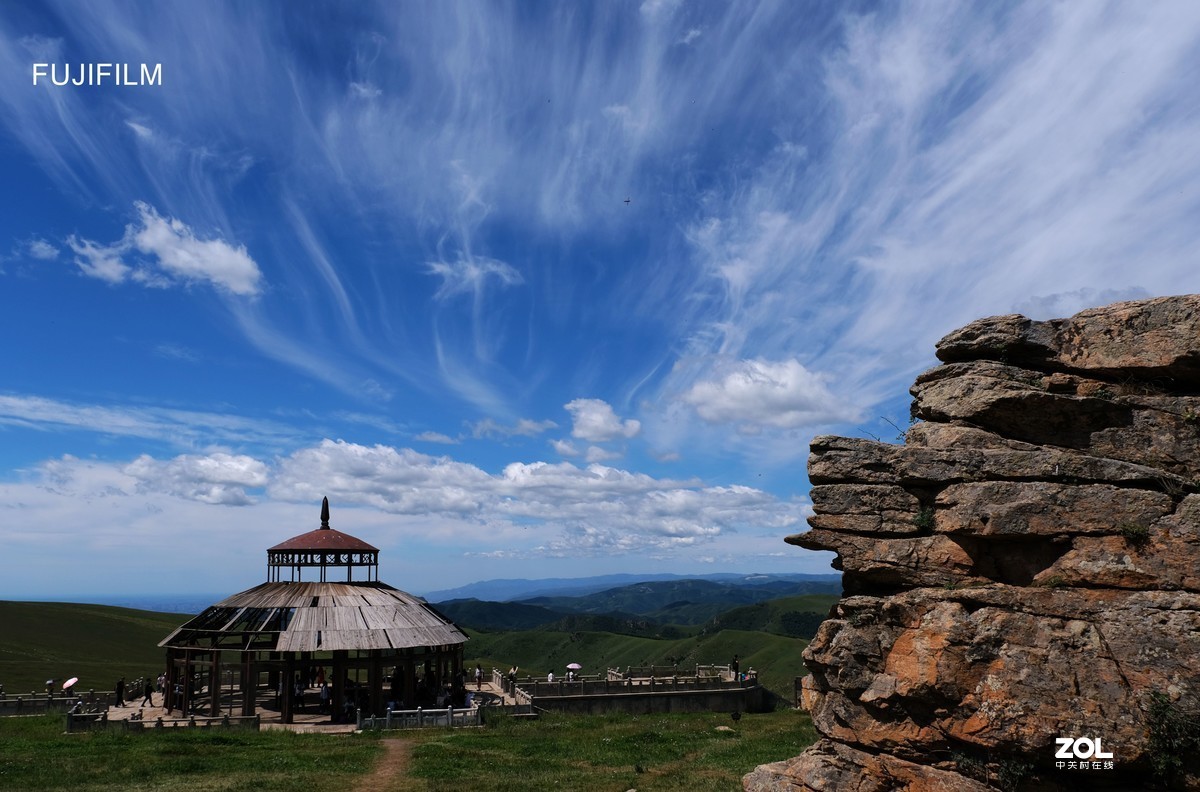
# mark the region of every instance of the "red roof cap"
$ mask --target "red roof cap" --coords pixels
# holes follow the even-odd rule
[[[378,553],[378,549],[355,537],[330,528],[320,528],[292,538],[267,549],[270,551],[303,550],[322,551],[374,551]]]
[[[329,521],[329,504],[327,497],[323,499],[321,514],[321,527],[307,533],[294,537],[268,549],[268,552],[293,550],[306,551],[371,551],[378,552],[378,549],[357,538],[330,528]]]

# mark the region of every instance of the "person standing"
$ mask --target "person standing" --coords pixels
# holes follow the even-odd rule
[[[474,677],[477,687],[477,691],[481,690],[483,674],[482,670],[481,665],[477,663],[474,672]]]
[[[141,706],[153,706],[152,694],[153,694],[154,687],[150,677],[146,676],[143,689],[144,696]]]
[[[734,654],[730,666],[734,682],[739,680],[739,658],[737,654]]]
[[[125,703],[124,699],[125,685],[124,677],[121,676],[115,686],[115,706],[120,707],[124,707]]]

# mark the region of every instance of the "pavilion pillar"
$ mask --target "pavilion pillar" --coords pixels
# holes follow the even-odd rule
[[[373,648],[370,652],[369,677],[369,707],[371,716],[377,716],[383,713],[383,665],[381,651]]]
[[[184,653],[182,688],[181,714],[186,716],[192,711],[193,687],[193,676],[191,658],[191,652],[185,648]]]
[[[240,685],[242,693],[242,701],[241,714],[246,717],[255,715],[256,705],[257,673],[255,662],[255,653],[248,651],[243,653],[240,674]]]
[[[222,681],[220,677],[220,651],[214,650],[211,654],[208,685],[210,693],[210,716],[216,717],[220,715],[220,709],[222,686]]]
[[[404,664],[404,686],[403,688],[404,708],[411,708],[416,706],[416,672],[415,661],[412,650],[406,650],[403,660]]]
[[[346,691],[345,685],[347,650],[334,650],[332,660],[331,698],[330,703],[334,721],[340,721],[344,707]]]
[[[168,715],[172,712],[175,702],[175,696],[174,692],[178,674],[176,667],[178,655],[178,650],[169,647],[167,651],[167,665],[164,692],[163,690],[164,700],[163,706]]]
[[[294,679],[295,665],[293,653],[287,651],[285,658],[283,676],[281,683],[282,694],[281,699],[281,723],[293,724],[294,698]]]

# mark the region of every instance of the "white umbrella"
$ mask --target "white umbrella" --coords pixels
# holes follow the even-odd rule
[[[77,677],[72,677],[64,682],[62,686],[62,690],[66,690],[75,685],[79,681]]]
[[[572,670],[579,670],[583,667],[577,663],[571,663],[566,666],[567,669]]]

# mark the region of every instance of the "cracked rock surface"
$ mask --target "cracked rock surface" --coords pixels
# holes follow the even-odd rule
[[[1014,315],[982,319],[946,336],[936,347],[943,364],[920,376],[913,387],[915,424],[903,445],[821,436],[812,442],[809,470],[814,508],[809,531],[786,539],[799,547],[837,552],[845,593],[806,650],[802,700],[823,739],[796,758],[759,767],[743,779],[746,791],[784,790],[1200,789],[1200,758],[1191,750],[1168,772],[1154,767],[1156,723],[1150,695],[1164,695],[1176,712],[1197,719],[1200,714],[1200,295],[1118,303],[1045,323]],[[1056,737],[1100,737],[1114,766],[1085,771],[1058,768]]]

